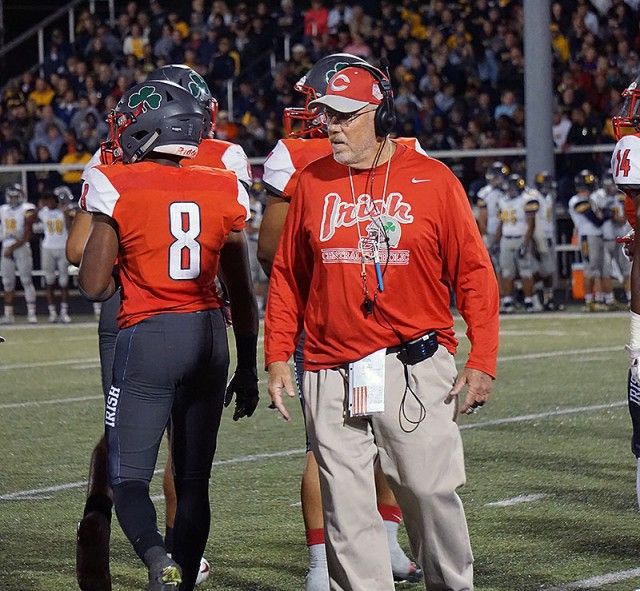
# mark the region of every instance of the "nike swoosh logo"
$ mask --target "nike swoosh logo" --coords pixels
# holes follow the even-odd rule
[[[430,182],[432,180],[430,179],[416,179],[415,177],[411,179],[411,182],[415,184],[420,183],[426,182]]]

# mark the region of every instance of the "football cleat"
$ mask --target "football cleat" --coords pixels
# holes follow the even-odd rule
[[[67,313],[65,312],[60,314],[60,322],[62,322],[64,324],[68,324],[72,322],[70,315]]]
[[[6,315],[6,314],[0,318],[0,325],[4,325],[13,324],[15,323],[15,317],[12,315]]]
[[[48,321],[49,323],[53,323],[57,322],[58,318],[58,316],[56,312],[55,311],[51,311],[49,314]]]
[[[416,583],[420,582],[423,578],[423,572],[421,568],[417,566],[414,562],[410,562],[408,571],[403,573],[395,572],[393,573],[394,583]]]
[[[27,322],[30,324],[34,324],[38,323],[38,320],[36,314],[28,314],[27,318]]]
[[[500,307],[500,313],[507,314],[511,314],[515,312],[515,308],[513,302],[508,301],[510,302],[503,302]]]
[[[83,591],[111,591],[111,577],[109,567],[109,554],[110,520],[102,513],[94,511],[87,514],[78,524],[76,547],[76,575],[79,587]]]
[[[195,584],[197,586],[201,584],[208,579],[210,572],[210,565],[208,561],[203,557],[201,559],[199,572],[198,573]]]

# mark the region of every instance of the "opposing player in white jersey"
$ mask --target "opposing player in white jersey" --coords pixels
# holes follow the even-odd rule
[[[515,277],[521,277],[524,296],[525,312],[537,312],[533,299],[533,274],[534,270],[533,257],[533,240],[535,229],[536,215],[540,207],[538,194],[527,190],[524,179],[518,174],[514,173],[507,177],[503,184],[504,195],[500,198],[498,207],[500,220],[498,225],[497,238],[500,242],[500,255],[499,259],[501,279],[500,283],[502,296],[501,309],[503,313],[514,313],[513,290],[513,285]]]
[[[492,163],[486,172],[485,177],[487,184],[480,189],[477,194],[478,222],[479,229],[489,253],[496,273],[499,275],[499,240],[496,240],[496,235],[499,223],[499,201],[504,195],[502,188],[503,183],[510,172],[509,166],[499,161]]]
[[[604,245],[602,234],[603,216],[598,214],[595,210],[591,198],[592,193],[597,189],[597,179],[591,171],[585,169],[579,172],[574,179],[576,193],[569,201],[568,206],[570,215],[581,246],[581,253],[584,264],[585,305],[584,309],[588,312],[602,311],[606,310],[605,299],[612,301],[611,282],[603,277],[604,263]]]
[[[640,506],[640,333],[640,246],[638,236],[637,220],[640,213],[640,78],[637,78],[622,94],[624,100],[620,113],[612,118],[613,127],[617,142],[612,155],[611,169],[615,183],[626,194],[625,211],[628,220],[635,232],[635,236],[630,248],[632,255],[630,317],[630,334],[629,343],[626,348],[630,358],[630,368],[628,374],[628,402],[633,428],[631,448],[637,460],[636,486],[638,502]]]
[[[68,269],[69,263],[65,254],[65,249],[68,236],[68,228],[73,212],[71,208],[73,201],[73,195],[67,186],[62,185],[45,194],[41,200],[42,206],[38,210],[37,216],[43,227],[44,236],[41,246],[41,264],[46,283],[49,318],[49,322],[55,322],[70,323],[68,290],[69,274]],[[60,311],[58,316],[55,299],[56,272],[61,294],[60,299]]]
[[[0,320],[0,324],[11,324],[15,322],[14,305],[16,282],[16,274],[20,277],[27,306],[27,319],[29,323],[37,323],[36,308],[36,292],[32,277],[33,267],[33,260],[31,248],[29,241],[32,234],[32,226],[35,219],[36,207],[31,203],[27,202],[25,194],[20,184],[15,184],[5,189],[5,203],[0,206],[0,220],[2,243],[0,254],[0,271],[4,293],[4,315]]]
[[[543,308],[547,311],[554,311],[560,309],[554,298],[553,287],[553,279],[556,266],[555,243],[555,226],[554,213],[556,194],[556,183],[552,175],[547,171],[540,171],[535,178],[535,187],[539,195],[540,208],[537,213],[534,233],[535,255],[537,262],[536,276],[543,282]]]
[[[603,291],[610,290],[611,294],[610,300],[606,307],[611,310],[625,309],[624,305],[615,301],[610,280],[614,275],[614,262],[622,276],[625,290],[629,302],[630,296],[630,263],[615,240],[629,232],[630,227],[624,214],[624,204],[625,196],[617,187],[610,172],[606,172],[603,176],[601,183],[601,187],[592,193],[591,198],[592,204],[597,216],[603,220],[602,229],[603,246],[605,258],[603,269]]]
[[[295,89],[305,95],[305,106],[301,108],[286,108],[284,114],[283,123],[288,137],[279,141],[267,158],[264,164],[263,184],[270,194],[261,224],[258,245],[258,257],[265,272],[269,275],[291,198],[302,169],[312,162],[332,153],[324,122],[317,111],[307,108],[310,101],[325,94],[328,81],[339,69],[364,60],[349,54],[332,54],[318,61],[304,77],[295,85]],[[302,478],[301,493],[302,508],[309,554],[309,571],[305,580],[305,591],[325,591],[329,587],[324,538],[324,525],[318,468],[312,453],[307,444],[307,459]],[[408,558],[398,543],[398,529],[402,513],[381,469],[377,469],[376,482],[378,509],[383,519],[387,533],[393,572],[395,580],[417,582],[422,578],[422,570]],[[296,364],[296,375],[300,384],[302,369],[302,337],[294,357]],[[395,138],[394,141],[424,153],[416,138]]]

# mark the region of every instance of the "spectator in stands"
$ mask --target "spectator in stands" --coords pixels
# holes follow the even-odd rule
[[[45,56],[43,67],[44,72],[46,76],[50,76],[53,73],[59,73],[64,70],[66,61],[70,53],[70,49],[68,45],[65,41],[64,35],[60,29],[57,28],[52,31],[50,44]]]
[[[352,7],[342,0],[338,0],[334,2],[332,9],[328,12],[328,19],[327,23],[330,34],[336,34],[339,28],[343,25],[350,26],[352,19]]]
[[[42,107],[51,103],[55,94],[53,90],[44,78],[36,78],[34,90],[28,95],[29,99],[38,107]]]
[[[329,29],[328,24],[328,19],[329,13],[322,0],[312,0],[311,6],[304,14],[304,35],[307,37],[311,37],[322,36],[328,33]]]

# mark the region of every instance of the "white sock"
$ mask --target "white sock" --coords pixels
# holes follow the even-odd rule
[[[603,303],[605,299],[604,294],[603,292],[597,292],[595,295],[595,301],[598,303]]]
[[[55,314],[56,312],[56,308],[54,304],[49,304],[48,307],[49,314]]]
[[[392,568],[394,574],[406,575],[408,573],[410,566],[410,561],[399,544],[398,539],[399,522],[384,520],[383,523],[386,530]]]
[[[35,315],[36,313],[36,307],[35,303],[28,303],[27,306],[27,311],[29,316]]]
[[[9,317],[14,315],[14,307],[11,305],[5,305],[5,316]]]
[[[60,313],[63,314],[68,313],[68,307],[69,309],[68,303],[62,302],[60,306]]]
[[[591,293],[586,293],[584,297],[585,303],[588,304],[592,302],[593,302],[593,294]]]
[[[324,543],[320,544],[316,544],[308,546],[309,556],[309,569],[325,566],[327,562],[326,555],[326,547]]]

